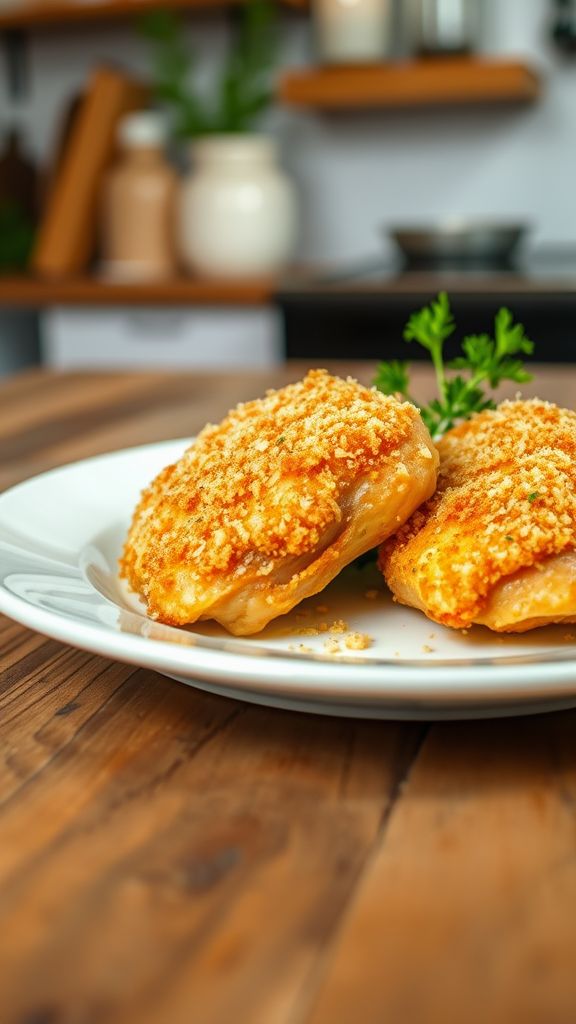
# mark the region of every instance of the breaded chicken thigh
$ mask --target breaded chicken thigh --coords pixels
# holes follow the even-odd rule
[[[454,627],[466,627],[473,623],[485,624],[495,631],[519,632],[550,623],[576,621],[576,413],[536,399],[502,403],[497,410],[480,413],[447,433],[439,443],[441,462],[437,492],[380,551],[379,564],[397,601],[421,609],[433,620]]]
[[[416,408],[349,379],[341,380],[319,370],[310,372],[304,380],[237,407],[217,426],[208,425],[177,463],[163,470],[144,493],[133,518],[120,568],[133,590],[145,600],[150,616],[165,623],[181,625],[210,617],[237,635],[259,632],[268,622],[324,588],[346,564],[373,547],[401,525],[435,489],[438,455]]]

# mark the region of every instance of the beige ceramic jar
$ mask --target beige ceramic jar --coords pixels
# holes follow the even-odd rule
[[[122,120],[119,128],[120,158],[104,181],[101,215],[101,251],[104,274],[117,279],[139,281],[167,278],[175,273],[176,263],[174,236],[174,213],[178,179],[164,155],[165,133],[163,122],[157,114],[147,112],[128,115]]]

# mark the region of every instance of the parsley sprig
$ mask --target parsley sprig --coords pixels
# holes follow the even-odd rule
[[[492,390],[505,380],[523,383],[533,379],[525,369],[519,353],[530,354],[533,350],[533,342],[525,336],[523,325],[514,323],[512,313],[505,306],[499,310],[494,320],[494,337],[484,334],[466,336],[461,344],[463,354],[445,364],[443,353],[445,341],[452,335],[456,327],[447,294],[443,292],[429,305],[411,315],[404,331],[404,339],[409,342],[415,341],[429,351],[435,371],[439,396],[421,409],[421,415],[433,438],[437,439],[458,422],[482,410],[496,407],[492,397],[484,391],[487,384]],[[380,363],[373,384],[385,394],[399,393],[413,403],[409,388],[409,362],[393,361]],[[464,374],[448,375],[447,370],[462,370]]]

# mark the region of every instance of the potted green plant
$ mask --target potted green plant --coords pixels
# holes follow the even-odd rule
[[[16,201],[4,200],[0,199],[0,274],[23,271],[27,269],[34,240],[34,228],[31,218],[27,213]]]
[[[186,45],[179,19],[165,10],[146,17],[143,28],[152,50],[154,88],[157,99],[167,108],[175,138],[191,143],[192,170],[182,184],[178,205],[177,238],[181,257],[187,268],[206,275],[224,277],[245,277],[277,271],[292,253],[296,229],[296,204],[292,185],[278,166],[276,144],[270,137],[254,132],[254,126],[273,100],[272,76],[277,50],[276,7],[270,0],[252,0],[241,7],[232,42],[213,96],[205,101],[195,87],[193,54]]]

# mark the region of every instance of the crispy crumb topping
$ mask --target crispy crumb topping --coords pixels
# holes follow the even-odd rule
[[[161,578],[165,589],[170,576],[185,568],[189,585],[226,573],[266,578],[284,556],[298,557],[314,550],[332,527],[336,530],[344,514],[341,496],[360,479],[377,475],[388,468],[398,471],[399,448],[412,432],[419,413],[413,406],[360,385],[356,380],[331,377],[325,370],[312,370],[301,382],[267,393],[264,398],[239,405],[218,425],[207,425],[179,462],[163,470],[142,496],[133,521],[120,569],[134,588],[147,598],[151,615],[158,613],[154,600],[154,581]]]
[[[372,639],[368,634],[357,632],[352,632],[344,640],[346,648],[353,650],[364,650],[369,648],[372,643]]]
[[[438,445],[441,458],[438,490],[382,548],[379,562],[387,577],[409,577],[432,617],[454,627],[468,626],[480,613],[488,593],[499,580],[548,557],[576,548],[576,414],[543,400],[505,401],[496,410],[483,412],[448,432]]]

